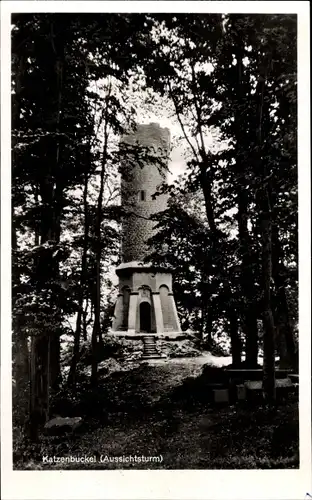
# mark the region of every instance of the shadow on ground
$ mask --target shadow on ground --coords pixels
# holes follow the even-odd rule
[[[60,437],[43,437],[39,445],[28,448],[26,456],[23,448],[15,449],[14,458],[15,469],[185,469],[239,469],[298,468],[298,404],[296,398],[290,395],[287,400],[273,408],[238,404],[220,408],[213,405],[205,384],[198,361],[182,363],[180,359],[180,363],[145,364],[126,372],[117,372],[100,380],[98,388],[91,391],[88,379],[81,379],[76,395],[59,394],[54,403],[55,414],[62,411],[65,416],[82,416],[84,421],[79,433]],[[48,463],[43,457],[93,457],[94,461],[85,464],[77,463]],[[162,461],[128,463],[119,457],[162,457]],[[116,457],[113,462],[103,461],[103,457]]]

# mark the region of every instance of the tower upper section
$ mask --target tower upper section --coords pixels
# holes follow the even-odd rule
[[[161,128],[158,124],[153,123],[146,125],[138,125],[135,132],[123,138],[123,142],[133,146],[137,144],[142,147],[142,155],[143,161],[131,163],[131,167],[122,175],[121,186],[121,200],[125,215],[123,219],[122,236],[122,254],[123,262],[142,261],[148,252],[147,240],[155,234],[155,222],[151,219],[153,215],[166,209],[168,196],[164,194],[159,195],[153,200],[153,196],[157,190],[158,186],[167,180],[167,171],[170,142],[170,131],[166,128]]]

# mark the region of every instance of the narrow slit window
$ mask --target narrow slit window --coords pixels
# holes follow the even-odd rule
[[[139,200],[142,201],[146,201],[146,191],[142,190],[139,192]]]

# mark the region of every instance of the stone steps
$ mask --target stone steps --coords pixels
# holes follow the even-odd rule
[[[161,357],[156,348],[156,345],[155,336],[151,335],[152,336],[145,336],[143,337],[144,349],[142,358],[144,359],[161,358]]]

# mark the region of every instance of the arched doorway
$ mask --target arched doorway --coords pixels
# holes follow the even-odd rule
[[[149,333],[151,332],[151,307],[149,303],[145,301],[140,304],[140,332],[144,332]]]

